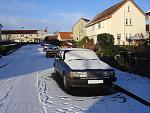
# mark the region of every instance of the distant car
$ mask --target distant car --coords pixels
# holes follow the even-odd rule
[[[47,48],[52,46],[54,45],[48,44],[44,44],[43,49],[44,53],[47,49]]]
[[[51,57],[55,57],[59,50],[60,49],[56,46],[49,46],[46,51],[46,56],[47,58]]]
[[[43,46],[47,43],[43,41],[42,43],[41,41],[41,46]]]
[[[88,49],[76,48],[65,48],[67,49],[62,49],[58,52],[57,56],[54,61],[54,68],[56,75],[60,75],[63,79],[64,89],[68,91],[71,87],[91,87],[100,86],[108,84],[112,84],[111,83],[116,81],[115,72],[109,65],[101,61],[93,51]]]

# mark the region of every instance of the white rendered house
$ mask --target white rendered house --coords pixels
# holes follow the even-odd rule
[[[138,34],[145,34],[146,30],[145,29],[145,21],[146,17],[145,13],[141,10],[133,0],[122,0],[122,1],[115,5],[96,15],[87,25],[87,35],[89,38],[93,38],[95,43],[97,42],[97,35],[100,34],[104,33],[108,33],[113,35],[115,40],[114,39],[114,44],[117,45],[127,45],[129,44],[128,39],[129,38]]]

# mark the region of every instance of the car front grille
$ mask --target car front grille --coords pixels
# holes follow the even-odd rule
[[[94,72],[88,72],[87,74],[87,78],[88,78],[91,79],[89,78],[95,79],[93,78],[97,79],[100,78],[98,79],[106,78],[110,78],[109,73],[108,75],[108,71],[96,71]]]

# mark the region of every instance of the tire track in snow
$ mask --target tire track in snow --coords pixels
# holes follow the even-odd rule
[[[47,113],[51,112],[60,113],[82,113],[86,111],[86,109],[84,109],[70,102],[73,101],[80,101],[80,102],[84,100],[79,98],[75,99],[71,99],[69,95],[63,96],[59,95],[59,96],[56,95],[52,97],[52,96],[49,95],[50,91],[49,92],[47,83],[50,79],[51,82],[55,82],[54,81],[51,76],[46,76],[51,74],[47,72],[41,72],[37,73],[37,85],[36,85],[38,88],[39,93],[38,96],[40,102],[42,107],[43,107],[44,112]],[[55,89],[53,90],[57,90],[59,89]],[[60,102],[57,102],[58,101]]]
[[[18,79],[14,78],[10,78],[12,79],[9,79],[5,81],[6,83],[5,82],[1,88],[0,86],[0,109],[1,113],[5,113],[5,111],[7,107],[8,103],[9,105],[10,98],[18,85],[20,84],[21,78],[16,78]]]

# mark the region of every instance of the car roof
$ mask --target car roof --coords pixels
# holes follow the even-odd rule
[[[80,51],[78,50],[84,51],[82,50],[86,51],[84,50],[88,51],[91,49],[79,48],[61,48],[60,51]]]

